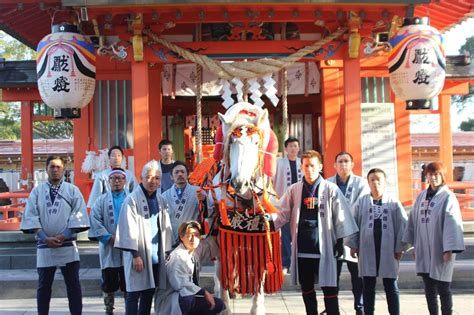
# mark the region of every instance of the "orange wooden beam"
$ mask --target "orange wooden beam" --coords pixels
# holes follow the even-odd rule
[[[344,114],[344,150],[350,153],[354,159],[354,173],[360,175],[362,171],[361,121],[361,96],[360,67],[360,63],[358,59],[346,59],[344,62],[344,93],[345,97]]]
[[[335,156],[343,149],[343,140],[341,112],[341,106],[343,99],[343,90],[342,86],[343,82],[342,74],[339,68],[328,65],[326,63],[322,63],[321,70],[321,85],[323,129],[323,136],[322,153],[324,157],[323,166],[324,164],[324,174],[326,177],[333,174],[334,168],[333,168]]]
[[[161,141],[163,136],[162,131],[162,114],[163,106],[161,86],[161,81],[162,65],[157,64],[149,69],[149,98],[150,102],[149,106],[150,114],[150,118],[153,122],[150,125],[150,135],[152,135],[150,138],[150,158],[152,159],[159,160],[160,158],[158,147],[159,142]]]
[[[443,95],[465,95],[469,94],[469,82],[465,81],[450,81],[446,80],[443,89],[441,93]]]
[[[397,161],[398,181],[399,199],[404,204],[411,204],[413,199],[412,192],[412,173],[411,169],[412,163],[411,138],[410,133],[410,128],[409,111],[405,109],[405,101],[396,99],[392,92],[391,95],[391,99],[394,100],[395,125],[397,136],[396,140],[397,150]]]
[[[150,132],[151,124],[156,122],[151,120],[150,109],[150,95],[149,91],[150,77],[148,62],[133,62],[131,66],[132,92],[133,133],[134,161],[134,171],[137,178],[141,178],[141,171],[143,167],[151,158],[150,137]]]
[[[453,146],[451,124],[451,114],[450,116],[451,99],[450,95],[441,95],[439,98],[440,116],[439,114],[440,122],[440,159],[444,164],[447,170],[447,176],[446,180],[449,182],[453,181]]]
[[[2,101],[6,102],[21,101],[40,101],[41,99],[37,87],[33,87],[29,88],[10,88],[2,89],[2,94],[1,92],[2,100]]]
[[[21,180],[25,181],[26,185],[22,183],[21,188],[26,190],[30,190],[33,188],[34,172],[33,149],[33,127],[32,122],[33,110],[32,101],[21,101],[21,153],[22,157],[21,164]]]
[[[93,124],[90,118],[90,113],[93,107],[89,104],[88,106],[81,109],[81,117],[73,120],[74,152],[74,183],[81,191],[86,201],[88,200],[92,181],[90,179],[89,175],[82,172],[81,167],[86,155],[86,151],[90,150],[91,137],[90,131],[90,124]]]

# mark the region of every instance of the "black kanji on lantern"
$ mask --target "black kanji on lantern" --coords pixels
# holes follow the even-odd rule
[[[417,64],[429,64],[430,62],[427,48],[423,48],[419,49],[415,49],[415,53],[412,63]]]
[[[65,55],[60,55],[62,56],[54,56],[53,59],[53,65],[51,69],[51,71],[59,72],[62,71],[69,72],[69,56]]]
[[[57,78],[54,83],[55,84],[53,88],[52,89],[57,92],[66,91],[64,92],[69,92],[70,90],[67,86],[71,84],[67,81],[67,78],[63,76],[61,76]]]
[[[415,75],[415,80],[414,78],[413,83],[417,83],[418,85],[423,84],[429,84],[429,80],[430,75],[427,74],[426,70],[422,69],[418,71],[417,71]]]

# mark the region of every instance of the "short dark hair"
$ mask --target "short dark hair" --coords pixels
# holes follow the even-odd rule
[[[160,141],[159,144],[159,150],[161,150],[161,148],[165,145],[171,145],[171,146],[173,145],[172,141],[171,141],[167,139],[164,139]]]
[[[301,157],[301,161],[303,164],[303,160],[306,159],[316,158],[318,159],[320,164],[323,164],[323,161],[320,153],[314,150],[308,150],[304,152]]]
[[[370,170],[367,175],[367,180],[371,174],[375,174],[380,173],[378,174],[383,174],[384,177],[387,181],[387,176],[385,172],[382,169],[378,168],[374,168]]]
[[[288,137],[290,138],[287,138],[284,142],[285,149],[287,147],[289,143],[296,142],[299,144],[299,140],[297,138],[293,137]]]
[[[186,170],[186,173],[189,174],[189,170],[188,166],[183,162],[178,160],[174,162],[171,169],[171,174],[172,174],[175,167],[180,166],[184,166]]]
[[[64,167],[65,165],[66,164],[64,160],[61,156],[57,155],[51,155],[49,156],[48,157],[46,161],[46,169],[49,165],[50,161],[55,160],[60,160],[62,163]]]
[[[192,228],[194,228],[198,230],[200,233],[201,229],[201,224],[198,222],[194,220],[190,220],[182,223],[178,228],[178,235],[180,238],[186,235],[187,231]]]
[[[425,177],[428,173],[433,174],[440,173],[442,178],[442,183],[443,185],[446,184],[447,172],[447,170],[445,166],[442,162],[431,162],[425,167],[424,172]]]
[[[123,150],[119,145],[115,145],[115,146],[110,147],[108,151],[108,157],[110,157],[113,150],[117,149],[118,150],[121,152],[122,156],[124,155],[124,151]]]
[[[348,155],[349,156],[351,161],[353,162],[354,161],[353,157],[349,152],[343,151],[339,153],[338,153],[335,158],[335,162],[337,162],[337,158],[340,156],[344,155]]]

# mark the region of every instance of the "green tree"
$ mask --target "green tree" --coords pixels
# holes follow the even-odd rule
[[[471,58],[474,57],[474,36],[470,36],[472,37],[467,38],[465,43],[460,47],[459,52],[461,54],[465,53],[463,52],[465,51],[469,52],[471,56]]]
[[[4,58],[6,60],[33,60],[36,56],[36,52],[27,46],[18,41],[2,31],[0,31],[0,58]]]
[[[471,105],[474,100],[474,85],[470,84],[469,89],[469,94],[465,95],[458,95],[452,96],[452,102],[456,107],[459,113],[463,111],[467,106]],[[459,52],[461,54],[468,52],[471,57],[471,61],[474,56],[474,36],[470,36],[472,37],[467,38],[464,44],[460,47]],[[465,130],[461,126],[460,127],[461,130]],[[469,124],[467,120],[466,123]]]
[[[474,131],[474,119],[471,119],[471,118],[466,121],[463,121],[460,125],[460,129],[463,131]]]
[[[20,108],[19,103],[12,103],[0,102],[0,139],[7,140],[15,140],[19,139],[21,134],[20,115]]]

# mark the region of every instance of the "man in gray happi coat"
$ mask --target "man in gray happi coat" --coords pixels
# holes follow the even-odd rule
[[[160,184],[161,173],[157,161],[152,160],[143,167],[141,178],[141,184],[125,199],[120,214],[115,243],[115,247],[123,250],[124,267],[127,293],[126,304],[126,314],[138,314],[142,315],[150,313],[153,298],[156,288],[166,289],[165,253],[171,250],[172,229],[168,213],[168,205],[166,201],[157,191]]]
[[[36,233],[37,243],[37,268],[38,274],[37,305],[38,315],[48,315],[51,296],[51,289],[57,267],[61,269],[66,284],[70,313],[76,315],[82,313],[82,295],[79,277],[79,254],[76,242],[76,233],[87,230],[90,225],[85,202],[81,193],[77,187],[64,181],[64,171],[65,164],[60,156],[49,156],[46,162],[48,177],[48,182],[40,185],[32,190],[28,199],[20,228],[25,233]]]
[[[199,187],[193,186],[188,182],[188,169],[186,164],[181,161],[175,161],[171,172],[174,183],[169,189],[162,194],[163,198],[165,198],[169,205],[169,212],[173,233],[173,241],[175,244],[179,244],[178,233],[178,228],[182,222],[193,220],[197,221],[203,224],[203,219],[207,218],[210,214],[211,206],[212,205],[205,192],[201,191]]]
[[[327,180],[337,185],[343,194],[348,205],[351,208],[359,197],[364,194],[369,193],[369,189],[365,179],[353,173],[354,163],[353,158],[351,154],[343,151],[337,154],[335,160],[334,167],[336,171],[336,175],[329,178]],[[343,262],[346,262],[351,278],[352,291],[354,298],[354,309],[357,314],[363,314],[363,284],[362,280],[359,276],[357,258],[352,257],[350,254],[350,249],[344,245],[343,256],[338,258],[338,287],[339,285],[339,280],[342,269]],[[340,243],[342,240],[338,240]]]
[[[289,187],[283,196],[279,206],[280,212],[272,215],[276,230],[289,221],[292,235],[291,276],[293,285],[300,283],[307,314],[315,314],[317,310],[317,303],[314,285],[317,279],[324,294],[324,300],[327,313],[333,315],[339,314],[338,298],[336,254],[335,250],[336,240],[350,235],[358,231],[357,227],[348,207],[341,201],[342,195],[338,187],[332,183],[325,181],[319,174],[322,168],[322,159],[318,152],[310,150],[303,153],[301,166],[304,176],[303,180]]]
[[[110,173],[113,168],[122,168],[122,162],[124,158],[124,154],[123,149],[119,146],[114,146],[108,149],[108,154],[110,167],[104,171],[100,172],[95,175],[94,183],[90,193],[87,205],[88,208],[92,208],[95,202],[101,195],[107,193],[105,192],[111,191],[111,187],[109,183],[109,177]],[[126,177],[126,182],[124,188],[127,193],[131,193],[138,185],[134,174],[130,171],[125,169]]]
[[[89,232],[89,239],[99,241],[99,251],[102,280],[101,288],[103,292],[105,309],[107,315],[113,314],[115,298],[115,292],[120,289],[123,293],[125,298],[126,294],[125,280],[122,255],[122,251],[114,247],[117,226],[121,208],[127,194],[126,190],[124,189],[126,181],[126,172],[120,168],[113,168],[109,174],[109,183],[111,190],[100,196],[94,204],[91,210],[91,228]]]

